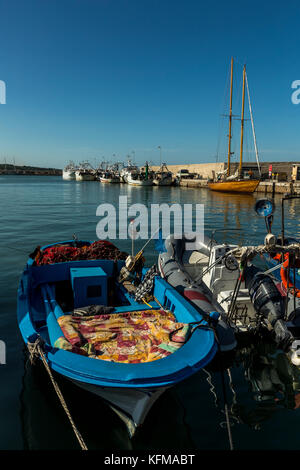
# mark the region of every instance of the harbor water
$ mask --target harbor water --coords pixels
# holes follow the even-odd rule
[[[152,204],[204,204],[205,231],[209,234],[216,229],[216,240],[245,244],[262,243],[266,232],[264,220],[256,215],[253,208],[255,202],[261,195],[238,195],[215,193],[203,188],[165,187],[135,187],[124,184],[102,184],[96,181],[88,182],[65,181],[55,176],[0,176],[0,198],[1,214],[0,237],[1,268],[0,277],[0,339],[6,344],[6,364],[0,366],[0,449],[78,449],[77,441],[45,371],[41,365],[30,366],[16,321],[16,302],[18,282],[28,256],[36,246],[71,239],[74,233],[79,239],[97,240],[96,227],[100,217],[95,214],[99,204],[108,203],[118,206],[119,196],[127,196],[129,205],[140,202],[148,207]],[[58,378],[58,380],[75,422],[90,449],[139,450],[226,450],[230,448],[224,409],[223,377],[226,389],[226,398],[230,412],[232,440],[235,449],[299,449],[299,438],[297,430],[300,417],[300,399],[291,400],[290,388],[297,379],[297,373],[291,381],[289,365],[285,355],[280,351],[273,350],[271,345],[264,344],[252,349],[246,344],[242,355],[228,364],[222,374],[217,370],[202,370],[165,393],[154,405],[144,424],[130,441],[125,426],[103,401]],[[300,238],[299,200],[292,200],[286,204],[285,231],[290,236]],[[272,231],[276,234],[281,230],[280,195],[275,197],[276,209]],[[152,266],[156,260],[155,243],[151,241],[145,250],[146,266]],[[131,252],[131,240],[111,240],[119,249]],[[269,383],[269,393],[260,394],[259,389],[263,376]],[[137,240],[135,246],[136,252],[146,240]]]

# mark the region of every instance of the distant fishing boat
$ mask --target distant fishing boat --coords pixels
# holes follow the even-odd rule
[[[153,184],[159,186],[169,186],[173,183],[173,178],[172,174],[168,169],[165,163],[163,163],[160,168],[154,175]]]
[[[119,171],[120,162],[118,162],[114,164],[109,164],[109,162],[107,162],[103,161],[97,169],[96,172],[96,179],[103,183],[120,183],[121,181],[120,170]]]
[[[233,78],[233,57],[231,61],[230,97],[229,125],[228,144],[228,162],[226,174],[219,174],[217,181],[208,183],[209,190],[234,193],[253,193],[259,184],[260,180],[258,179],[249,179],[243,178],[242,172],[243,152],[244,122],[245,85],[247,84],[248,99],[253,133],[256,156],[259,174],[260,174],[260,168],[258,160],[258,155],[255,136],[250,97],[246,73],[246,66],[243,67],[243,81],[242,102],[241,125],[240,156],[239,167],[236,173],[230,176],[231,164],[231,156],[232,120],[233,117],[232,112],[232,100]]]
[[[153,180],[151,179],[146,179],[140,174],[132,174],[130,172],[128,176],[127,174],[126,180],[129,185],[138,186],[152,186],[153,184]]]
[[[123,180],[123,182],[127,183],[127,180],[129,176],[133,177],[134,176],[138,174],[139,174],[140,170],[139,169],[136,165],[132,164],[132,161],[128,159],[127,166],[124,166],[120,173],[121,180]]]
[[[135,257],[119,251],[114,245],[107,241],[90,242],[74,240],[39,247],[31,254],[21,278],[18,291],[18,323],[25,345],[40,345],[50,368],[80,387],[103,398],[126,423],[132,436],[137,426],[141,425],[153,404],[166,389],[184,380],[204,367],[212,360],[218,349],[212,325],[217,325],[218,321],[215,311],[211,317],[195,308],[154,271],[143,269],[142,249]]]
[[[149,167],[148,162],[146,162],[144,171],[142,168],[140,171],[133,171],[129,172],[126,178],[126,180],[129,185],[140,186],[152,186],[153,184],[153,172],[149,171]]]
[[[95,171],[88,162],[82,162],[79,164],[79,168],[76,170],[75,174],[77,182],[78,181],[88,181],[95,180]]]
[[[77,168],[73,161],[70,161],[68,165],[63,169],[62,177],[66,180],[75,180],[76,178],[76,172]]]
[[[112,172],[111,171],[107,171],[102,173],[99,178],[100,182],[105,183],[120,183],[120,177]]]

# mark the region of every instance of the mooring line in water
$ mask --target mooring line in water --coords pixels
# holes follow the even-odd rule
[[[220,344],[219,340],[216,329],[215,332],[215,336],[217,340],[217,342],[219,357],[220,371],[222,387],[224,403],[224,410],[226,419],[226,423],[228,436],[230,448],[230,450],[234,450],[234,449],[231,430],[231,425],[229,417],[228,407],[228,403],[226,391],[224,372],[224,368],[222,358],[222,353],[220,349]]]
[[[73,420],[64,398],[60,389],[57,383],[54,378],[45,356],[44,352],[41,346],[41,339],[37,337],[37,340],[33,343],[28,342],[27,345],[29,352],[30,360],[33,365],[35,357],[40,357],[49,375],[54,388],[56,393],[65,412],[71,424],[73,430],[82,450],[88,450],[88,449],[84,441]]]

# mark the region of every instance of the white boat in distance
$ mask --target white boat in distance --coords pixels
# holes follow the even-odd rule
[[[63,169],[62,177],[66,180],[75,180],[76,178],[76,172],[77,168],[74,162],[72,161],[71,160],[67,166]]]
[[[95,180],[95,171],[92,167],[89,162],[82,162],[79,164],[79,168],[77,169],[75,174],[77,182],[78,181],[88,181]]]
[[[152,186],[153,184],[153,172],[149,170],[149,166],[147,161],[144,167],[140,169],[139,172],[129,172],[128,176],[127,177],[127,182],[129,185],[140,186]]]
[[[159,186],[169,186],[173,183],[173,178],[172,174],[168,169],[165,163],[163,163],[158,171],[156,172],[155,173],[153,181],[153,184]]]
[[[129,175],[136,175],[140,173],[140,172],[139,168],[135,165],[132,164],[131,160],[128,160],[127,166],[126,166],[122,169],[120,173],[121,179],[123,182],[127,183],[127,179]]]
[[[99,177],[100,182],[105,183],[120,183],[120,177],[116,174],[110,171],[105,171],[107,172],[103,172]]]

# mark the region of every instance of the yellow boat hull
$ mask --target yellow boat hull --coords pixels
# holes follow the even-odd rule
[[[253,193],[256,189],[259,183],[259,180],[242,180],[238,181],[223,181],[219,182],[211,183],[208,184],[210,190],[223,192],[236,193]]]

